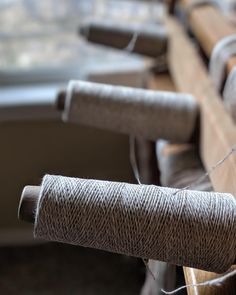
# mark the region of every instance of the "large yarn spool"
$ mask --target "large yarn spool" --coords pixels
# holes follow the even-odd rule
[[[156,91],[109,85],[78,81],[71,81],[68,87],[66,97],[65,107],[63,116],[65,121],[84,124],[90,126],[143,137],[147,139],[154,140],[158,138],[162,138],[179,142],[184,142],[189,140],[194,132],[198,110],[197,104],[194,98],[190,95]]]
[[[236,248],[236,202],[233,196],[228,194],[210,192],[186,191],[149,185],[141,185],[74,178],[46,175],[43,179],[39,200],[37,206],[34,233],[37,238],[95,248],[133,256],[160,260],[179,265],[183,265],[215,272],[224,272],[232,265],[235,258]]]
[[[162,25],[152,24],[131,24],[133,23],[126,24],[109,20],[94,20],[83,24],[80,28],[80,34],[82,35],[90,42],[103,45],[108,46],[119,49],[125,49],[129,44],[135,36],[135,43],[132,49],[132,52],[151,57],[155,58],[166,53],[167,49],[167,32],[166,28]]]

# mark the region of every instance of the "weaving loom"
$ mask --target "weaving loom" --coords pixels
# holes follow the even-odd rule
[[[201,191],[213,190],[223,193],[227,198],[227,202],[231,200],[231,196],[236,196],[235,178],[236,168],[236,154],[234,153],[236,141],[236,128],[233,120],[232,107],[228,105],[229,112],[225,109],[223,97],[220,92],[223,88],[224,82],[236,66],[236,58],[235,53],[230,54],[225,62],[222,85],[217,88],[212,81],[201,55],[186,32],[187,30],[175,16],[168,15],[165,22],[168,36],[168,43],[167,58],[170,75],[156,75],[152,74],[147,87],[155,91],[136,90],[92,84],[77,81],[60,95],[59,108],[65,123],[84,124],[99,128],[112,130],[138,136],[136,140],[137,148],[146,154],[145,159],[137,152],[141,178],[147,184],[153,184],[155,171],[150,167],[150,159],[155,159],[154,142],[147,141],[163,139],[174,141],[175,145],[166,142],[165,149],[168,156],[173,155],[178,159],[179,155],[195,145],[196,148],[190,158],[195,164],[183,165],[177,178],[168,175],[174,174],[174,163],[161,165],[162,157],[159,153],[160,170],[164,174],[167,166],[170,170],[161,181],[161,185],[180,188],[193,184],[195,178],[201,177],[205,170],[211,172],[203,187],[195,186],[194,189]],[[185,0],[176,3],[178,11],[188,11],[187,23],[199,47],[203,51],[206,58],[210,58],[217,43],[223,38],[230,35],[236,36],[236,27],[226,19],[219,7],[210,3],[189,8],[191,1]],[[51,240],[66,241],[58,233],[58,238],[50,237],[52,227],[47,231],[42,224],[40,230],[36,221],[40,214],[39,199],[53,192],[57,198],[56,190],[45,179],[41,187],[28,187],[23,192],[19,210],[19,215],[21,219],[31,222],[36,222],[36,236]],[[186,284],[195,284],[219,276],[212,271],[224,272],[235,262],[235,258],[222,269],[217,265],[211,266],[212,259],[207,265],[194,261],[186,262],[186,256],[168,261],[168,257],[160,257],[165,261],[184,266]],[[220,285],[187,288],[188,295],[236,294],[236,276]],[[120,246],[113,252],[133,254],[139,257],[156,259],[155,255],[144,256],[137,250],[122,251]],[[155,282],[149,283],[150,279],[147,274],[146,283],[142,291],[143,295],[148,294],[156,289]],[[161,124],[166,116],[166,125],[169,118],[175,115],[176,122],[165,129]],[[96,244],[95,248],[110,250],[113,241],[107,240],[106,245]],[[178,125],[181,117],[189,129],[183,134],[178,133],[178,129],[184,129],[183,125]],[[230,97],[236,97],[232,93],[234,89],[224,91],[225,102]],[[166,107],[173,97],[178,103],[172,105],[173,115]],[[165,98],[167,103],[163,109],[161,99],[165,90],[170,94]],[[46,206],[41,210],[45,210],[43,219],[47,219],[47,212],[54,212]],[[227,222],[228,226],[232,221],[232,228],[236,227],[234,217]],[[51,219],[49,223],[42,221],[43,225],[55,222],[57,228],[57,219]],[[186,179],[184,172],[188,175],[192,173],[194,179]],[[72,184],[68,182],[68,186],[64,186],[67,194]],[[74,236],[67,240],[74,241],[77,245],[77,237]],[[165,1],[170,3],[171,11],[175,11],[172,1]],[[158,268],[159,262],[155,262],[149,266],[154,269],[155,264]],[[198,147],[201,160],[196,158]],[[87,245],[92,241],[87,241],[87,236],[83,245]],[[92,42],[103,43],[95,38]],[[128,96],[129,91],[135,95]],[[216,240],[210,242],[215,246]],[[114,46],[121,49],[125,46]],[[134,119],[129,121],[133,113]],[[171,192],[169,198],[176,193]],[[175,90],[181,92],[176,95]]]

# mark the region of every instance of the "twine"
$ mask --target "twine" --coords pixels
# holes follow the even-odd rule
[[[79,81],[71,81],[67,90],[65,108],[63,118],[66,121],[114,131],[142,137],[147,139],[154,140],[158,138],[162,138],[179,142],[184,142],[189,140],[194,132],[198,111],[198,107],[194,98],[190,95],[140,89]]]
[[[144,55],[155,58],[166,53],[167,49],[167,45],[168,39],[167,32],[166,28],[162,25],[154,24],[142,24],[132,23],[126,24],[109,20],[95,20],[84,23],[80,29],[80,34],[84,36],[87,40],[87,41],[102,45],[108,46],[119,49],[123,49],[127,47],[127,46],[133,38],[134,41],[132,45],[132,52],[139,54]]]
[[[225,77],[226,64],[230,57],[236,55],[236,34],[232,35],[230,35],[223,38],[216,44],[212,52],[209,65],[209,72],[212,80],[218,91],[221,91]]]
[[[232,195],[212,192],[182,191],[176,194],[177,189],[165,188],[149,185],[141,185],[74,178],[46,175],[43,179],[41,191],[36,214],[34,233],[35,237],[38,238],[105,250],[137,257],[165,261],[173,264],[189,266],[210,271],[223,272],[229,268],[235,259],[236,241],[236,202]]]

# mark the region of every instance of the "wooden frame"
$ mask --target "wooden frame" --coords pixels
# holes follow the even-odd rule
[[[193,94],[199,103],[200,111],[200,154],[207,171],[233,149],[232,148],[236,143],[236,128],[230,116],[225,110],[220,96],[216,91],[208,75],[206,68],[201,59],[196,49],[180,24],[176,21],[170,18],[166,21],[169,29],[170,36],[169,63],[170,71],[176,86],[179,91]],[[236,184],[234,180],[236,173],[236,154],[232,154],[220,168],[215,170],[210,176],[214,189],[221,192],[229,192],[236,196]],[[226,289],[218,286],[213,287],[189,288],[188,295],[229,294],[234,294],[236,285],[235,279],[230,281],[232,283],[227,285],[227,294]],[[195,284],[209,279],[216,278],[215,274],[184,267],[185,276],[187,284]]]
[[[218,8],[211,5],[205,5],[197,7],[192,9],[188,16],[188,22],[191,29],[193,33],[196,37],[207,56],[210,57],[210,56],[215,45],[223,38],[229,35],[236,34],[236,26],[232,25],[220,11]],[[229,73],[232,67],[236,65],[236,56],[229,58],[227,65],[227,70]],[[184,9],[190,4],[192,0],[182,0],[182,4]]]

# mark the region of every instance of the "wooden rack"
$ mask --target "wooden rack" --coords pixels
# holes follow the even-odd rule
[[[170,72],[176,87],[179,91],[193,94],[199,103],[200,107],[200,154],[207,171],[228,153],[236,143],[236,127],[230,116],[226,111],[223,105],[222,99],[215,89],[210,79],[205,66],[196,48],[193,44],[182,26],[175,20],[170,18],[166,20],[170,35],[169,62]],[[230,24],[227,20],[217,8],[209,5],[205,5],[194,8],[188,16],[188,23],[194,35],[207,56],[210,57],[213,49],[217,42],[226,36],[236,34],[236,27]],[[235,181],[236,165],[236,154],[232,154],[222,166],[214,171],[210,176],[213,186],[216,191],[229,192],[236,196],[236,185]],[[234,277],[221,286],[211,287],[189,288],[188,295],[211,295],[236,294],[236,281]],[[184,268],[186,284],[194,284],[211,279],[216,278],[216,274],[189,268]],[[228,74],[236,63],[236,56],[229,58],[227,65]],[[187,0],[182,0],[182,6],[184,10],[191,1]]]
[[[205,5],[196,7],[189,13],[188,18],[188,23],[193,33],[200,44],[202,48],[208,57],[210,57],[213,49],[217,42],[223,38],[229,35],[236,34],[236,26],[232,25],[221,12],[217,7],[210,5]],[[228,60],[227,67],[228,73],[232,68],[232,67],[236,65],[236,55]],[[182,0],[182,7],[186,10],[187,5],[191,4],[191,0]]]

